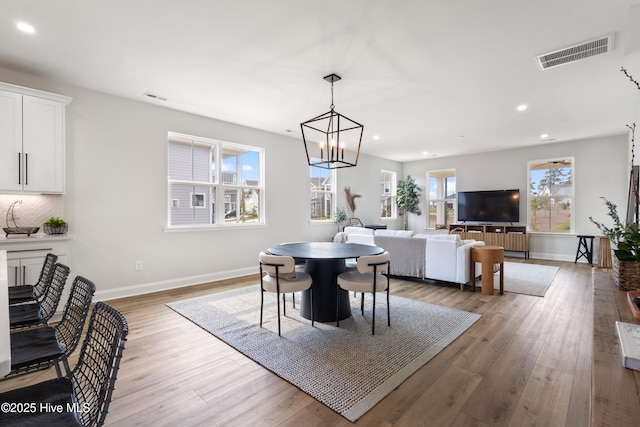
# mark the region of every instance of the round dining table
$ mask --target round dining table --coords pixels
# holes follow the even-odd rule
[[[324,322],[337,321],[336,311],[338,294],[340,307],[340,321],[352,316],[348,292],[337,287],[337,276],[346,270],[345,260],[368,255],[378,255],[385,251],[381,248],[376,246],[350,243],[320,242],[297,242],[295,243],[285,243],[269,248],[269,252],[274,255],[287,256],[305,260],[305,272],[311,275],[312,280],[314,315],[315,321]],[[303,318],[311,319],[310,290],[305,290],[302,294],[300,313]]]

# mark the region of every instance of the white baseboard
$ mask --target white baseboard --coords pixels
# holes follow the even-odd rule
[[[535,259],[551,260],[556,261],[574,262],[576,256],[557,254],[540,253],[530,252],[529,257]],[[583,261],[586,262],[586,260]]]
[[[93,302],[102,301],[134,296],[183,287],[235,278],[259,273],[257,267],[250,267],[241,269],[231,270],[195,276],[185,277],[155,282],[139,284],[101,291],[97,291],[93,298]]]

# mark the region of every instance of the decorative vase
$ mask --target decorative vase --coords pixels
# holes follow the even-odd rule
[[[64,234],[67,232],[68,228],[68,224],[60,225],[62,226],[53,227],[46,224],[44,224],[43,229],[44,227],[44,232],[49,235],[55,235]]]

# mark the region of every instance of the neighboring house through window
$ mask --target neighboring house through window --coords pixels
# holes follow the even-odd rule
[[[575,196],[573,175],[574,163],[574,158],[532,161],[528,163],[529,187],[529,224],[531,232],[572,233],[574,226],[572,219],[575,215],[572,211]]]
[[[427,181],[429,186],[428,197],[429,214],[427,228],[433,228],[444,227],[455,222],[456,214],[456,199],[457,195],[456,186],[456,169],[448,169],[450,170],[429,171]]]
[[[264,223],[264,169],[263,164],[264,150],[260,148],[169,132],[168,140],[169,227],[224,226]]]
[[[396,172],[382,170],[381,173],[380,185],[381,195],[381,208],[380,219],[395,219],[397,216],[397,209],[396,200],[397,196],[396,189],[397,179]]]
[[[334,202],[336,197],[335,192],[335,170],[320,168],[313,166],[309,166],[310,172],[310,217],[311,221],[332,221],[335,207]]]

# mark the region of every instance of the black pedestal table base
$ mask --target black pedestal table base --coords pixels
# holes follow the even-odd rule
[[[313,282],[313,297],[315,321],[324,322],[334,322],[337,320],[336,311],[336,292],[340,292],[340,320],[343,320],[351,316],[351,309],[349,297],[349,293],[342,289],[338,289],[337,282],[337,276],[346,270],[344,259],[310,259],[306,261],[305,272],[311,275]],[[310,290],[305,290],[302,294],[300,313],[303,318],[311,319]]]

